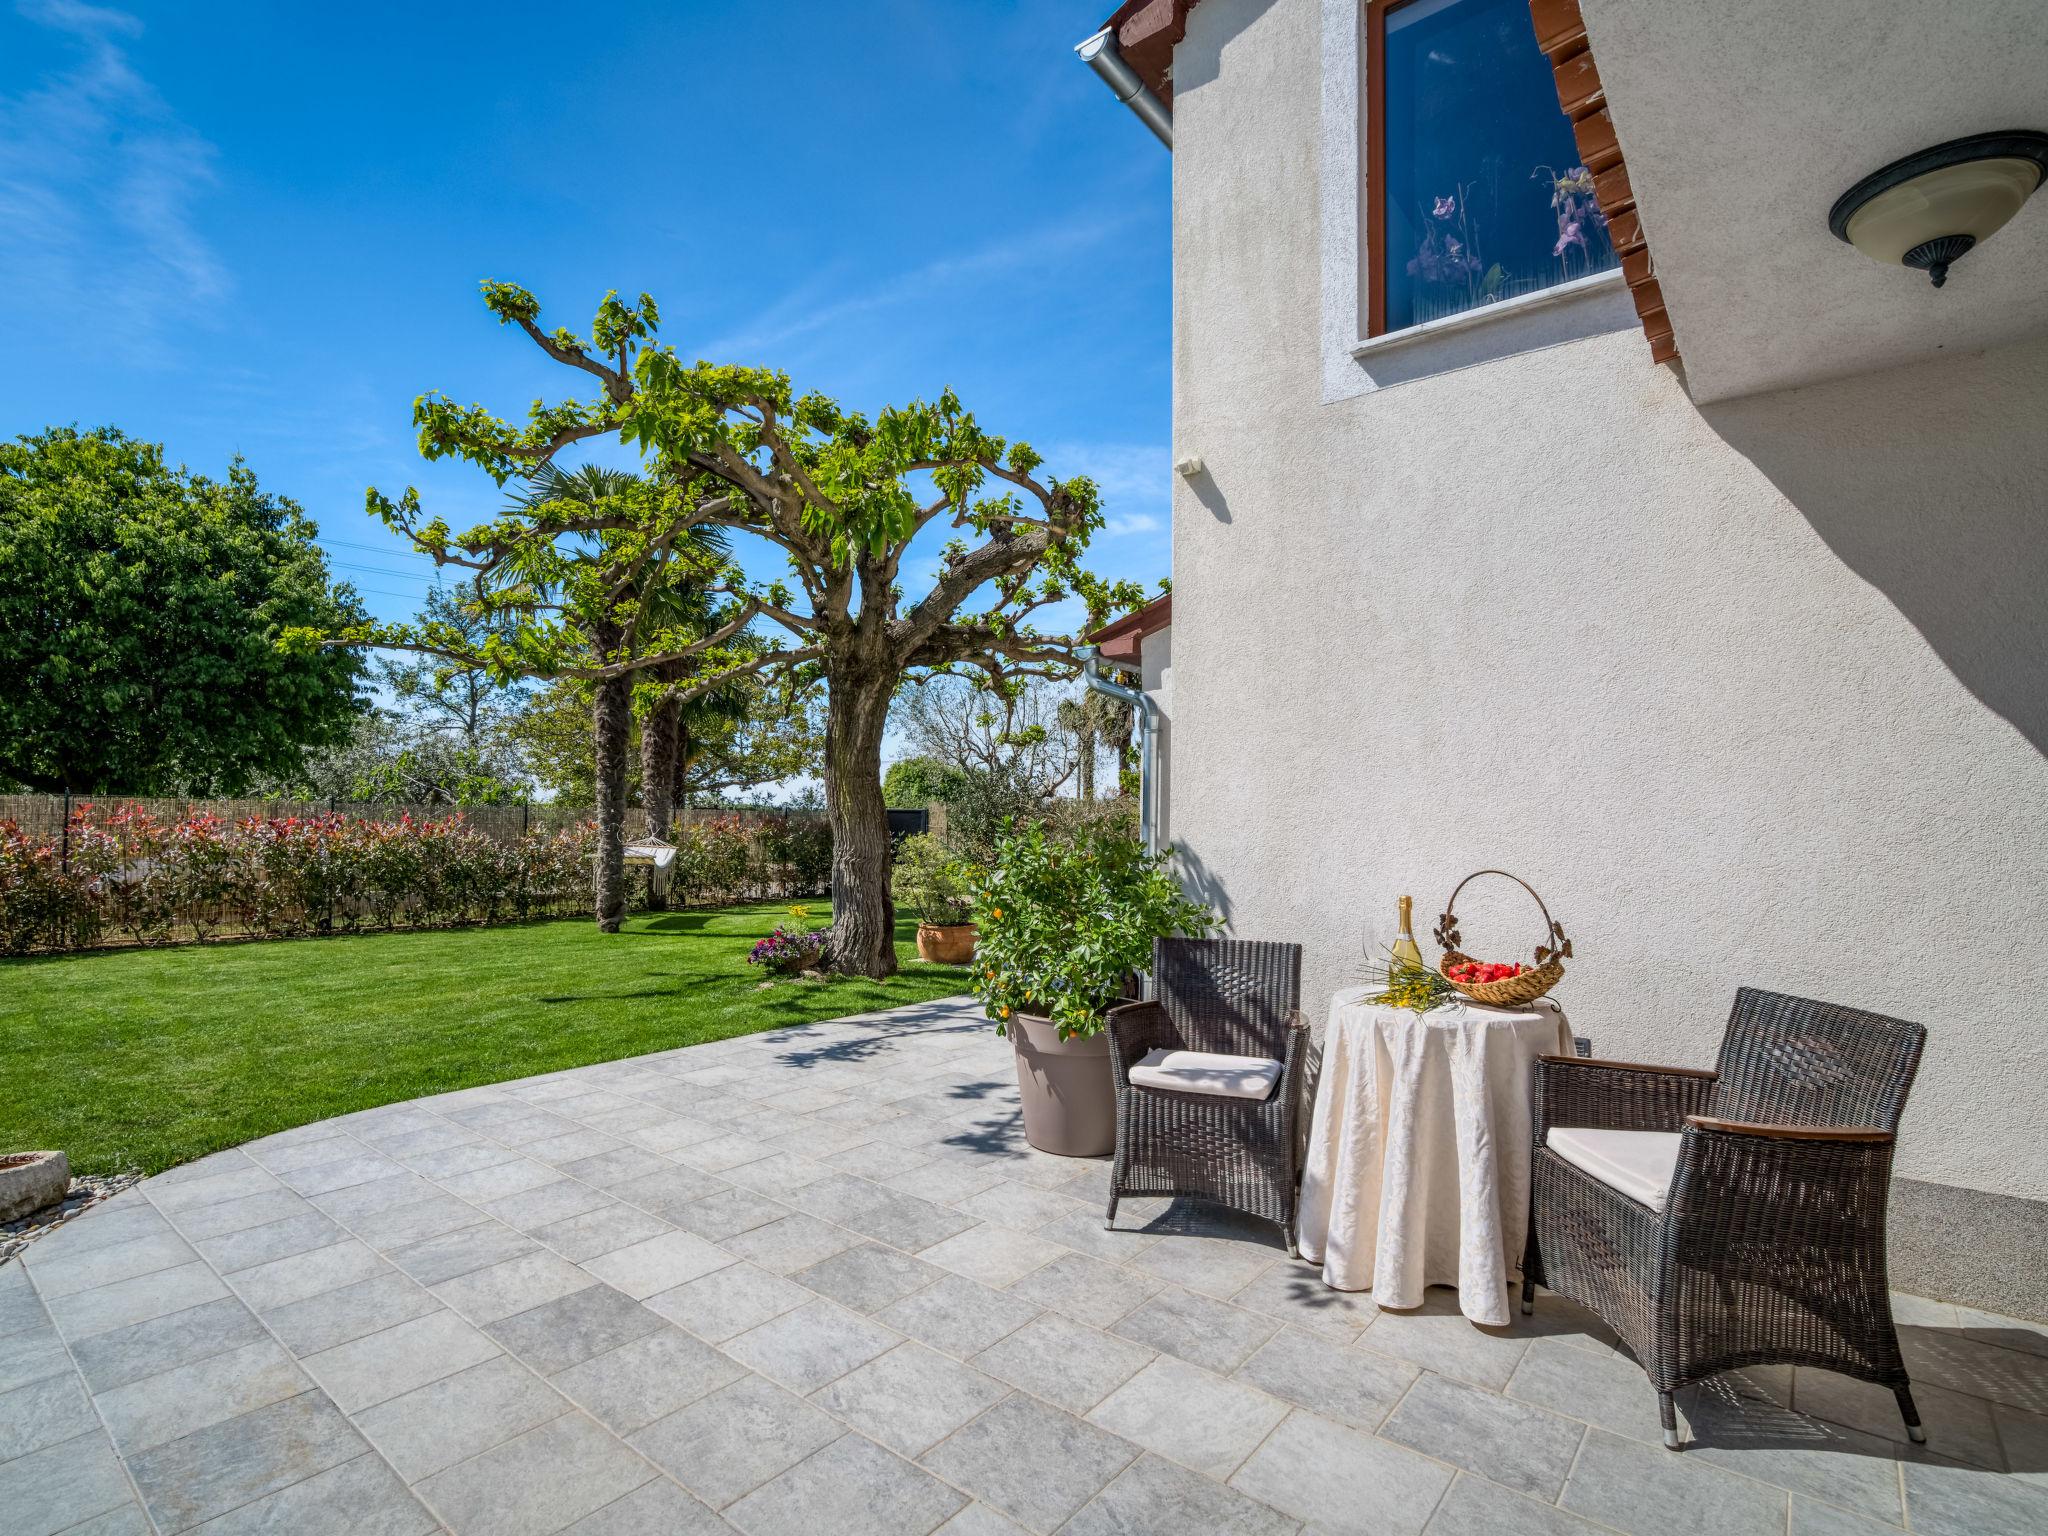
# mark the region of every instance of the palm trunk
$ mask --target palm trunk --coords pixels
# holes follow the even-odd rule
[[[1092,719],[1085,717],[1077,735],[1079,797],[1083,804],[1093,804],[1095,797],[1095,774],[1097,745],[1096,728]]]
[[[672,696],[665,696],[650,709],[641,726],[641,794],[647,818],[647,836],[673,843],[673,795],[680,703]],[[657,909],[665,904],[658,879],[650,879],[648,906]]]
[[[631,685],[625,676],[603,678],[597,685],[593,713],[593,734],[597,807],[597,849],[594,879],[594,907],[599,930],[610,933],[619,929],[625,910],[624,829],[626,803],[626,759],[629,745]]]
[[[688,783],[691,747],[691,735],[687,719],[679,708],[677,717],[676,740],[672,761],[671,801],[676,812],[687,813],[690,806]]]
[[[833,677],[828,706],[825,761],[826,803],[832,838],[832,892],[834,919],[826,955],[827,966],[838,973],[883,978],[897,970],[894,940],[895,915],[890,893],[890,853],[887,811],[881,788],[881,747],[895,678],[893,674],[848,677],[843,674]]]

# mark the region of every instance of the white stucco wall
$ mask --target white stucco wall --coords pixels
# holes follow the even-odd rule
[[[1498,865],[1531,879],[1572,934],[1579,959],[1558,996],[1605,1056],[1708,1064],[1739,983],[1823,997],[1924,1021],[1932,1037],[1901,1145],[1901,1174],[2036,1200],[2048,1198],[2048,1142],[2039,1129],[2048,1032],[2040,950],[2048,927],[2048,344],[2035,342],[1703,409],[1632,329],[1594,335],[1344,395],[1328,387],[1323,329],[1322,0],[1207,0],[1193,12],[1175,70],[1175,456],[1201,455],[1208,474],[1175,486],[1171,826],[1192,883],[1221,904],[1236,935],[1303,940],[1313,1012],[1390,940],[1398,894],[1432,917],[1463,873]],[[1478,890],[1461,911],[1470,948],[1523,958],[1540,935],[1533,912]]]

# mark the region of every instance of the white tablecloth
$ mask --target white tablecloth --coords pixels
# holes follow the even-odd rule
[[[1460,1002],[1424,1014],[1363,1001],[1376,987],[1357,987],[1335,994],[1325,1039],[1301,1195],[1298,1238],[1303,1256],[1322,1263],[1325,1283],[1344,1291],[1371,1290],[1378,1305],[1397,1309],[1420,1306],[1428,1284],[1456,1285],[1463,1313],[1475,1323],[1498,1326],[1509,1322],[1507,1287],[1519,1270],[1529,1211],[1532,1064],[1540,1054],[1570,1054],[1571,1040],[1561,1007],[1546,997],[1522,1009],[1498,1009]]]

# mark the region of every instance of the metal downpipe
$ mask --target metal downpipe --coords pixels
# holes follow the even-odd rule
[[[1143,692],[1109,680],[1101,671],[1098,646],[1080,647],[1084,679],[1088,687],[1132,706],[1136,714],[1140,751],[1140,803],[1139,812],[1141,841],[1148,855],[1159,852],[1157,805],[1156,743],[1158,727],[1156,702]]]
[[[1077,55],[1108,85],[1119,101],[1126,105],[1170,151],[1172,147],[1172,121],[1170,109],[1150,91],[1121,55],[1113,28],[1105,28],[1076,46]]]

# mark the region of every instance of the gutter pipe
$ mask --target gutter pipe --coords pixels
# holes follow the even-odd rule
[[[1158,733],[1158,710],[1156,702],[1146,694],[1110,680],[1101,672],[1099,646],[1080,647],[1084,678],[1088,687],[1132,706],[1136,714],[1140,748],[1140,797],[1139,817],[1142,844],[1148,854],[1157,854],[1159,850],[1157,804],[1156,742]]]
[[[1110,88],[1120,102],[1126,105],[1170,151],[1172,147],[1172,121],[1170,109],[1151,92],[1123,58],[1119,49],[1114,28],[1106,27],[1076,46],[1077,54]]]

